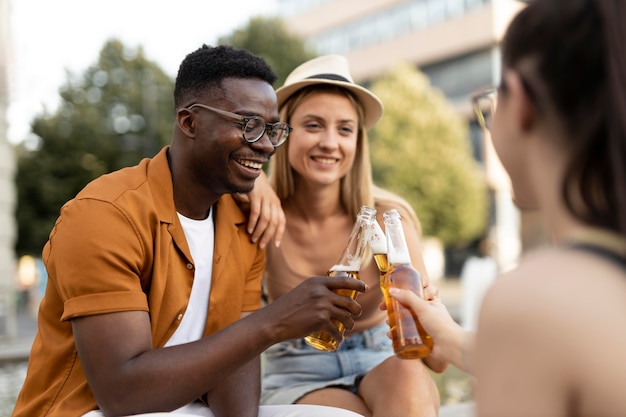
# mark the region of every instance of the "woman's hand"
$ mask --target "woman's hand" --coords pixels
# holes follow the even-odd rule
[[[464,349],[472,349],[472,346],[463,346],[471,337],[456,323],[439,297],[435,296],[432,300],[426,300],[409,290],[391,288],[389,292],[391,296],[407,307],[413,310],[418,318],[421,325],[434,341],[433,352],[423,361],[436,372],[441,372],[440,367],[446,363],[450,363],[462,370],[467,371],[468,367],[464,362]],[[380,309],[385,309],[384,302]],[[428,361],[433,360],[432,366]]]
[[[439,288],[431,282],[430,278],[426,275],[422,275],[422,279],[424,298],[425,300],[430,301],[437,299],[440,301],[439,296]]]
[[[273,238],[273,243],[276,247],[280,246],[280,241],[284,232],[286,220],[280,200],[272,188],[264,172],[257,178],[254,188],[250,193],[244,194],[232,194],[241,208],[249,212],[248,233],[251,234],[251,240],[255,242],[259,241],[260,248],[264,248]]]

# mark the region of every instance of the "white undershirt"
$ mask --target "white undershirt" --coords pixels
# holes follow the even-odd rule
[[[181,223],[195,266],[195,272],[188,307],[179,326],[164,346],[171,346],[186,343],[198,340],[202,337],[206,322],[211,284],[213,252],[214,248],[214,226],[211,209],[207,218],[203,220],[194,220],[177,213]]]

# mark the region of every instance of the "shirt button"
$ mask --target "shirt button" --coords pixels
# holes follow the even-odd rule
[[[193,268],[193,264],[189,263],[186,265],[186,266],[188,270],[192,270]]]

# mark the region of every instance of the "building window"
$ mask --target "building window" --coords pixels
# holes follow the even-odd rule
[[[425,29],[429,27],[466,14],[477,8],[490,3],[495,0],[411,0],[375,14],[355,21],[348,25],[330,30],[315,37],[311,41],[313,46],[322,54],[343,54],[367,47],[416,31]],[[282,0],[285,5],[298,2],[309,3],[302,0],[292,1]],[[330,0],[309,0],[318,4]]]
[[[486,49],[425,66],[419,69],[429,78],[432,85],[442,91],[451,101],[460,100],[467,100],[472,92],[478,89],[492,84],[492,80],[494,79],[493,54],[496,53],[495,49]]]
[[[304,13],[308,10],[312,9],[333,0],[277,0],[278,8],[282,16],[287,17],[296,15]]]

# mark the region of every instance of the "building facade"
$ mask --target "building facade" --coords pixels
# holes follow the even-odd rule
[[[15,211],[15,193],[14,178],[15,164],[13,148],[8,141],[7,111],[9,100],[10,37],[9,26],[9,18],[10,8],[9,0],[0,0],[0,338],[12,338],[16,336],[15,313],[14,305],[15,301],[15,286],[14,282],[16,265],[14,247],[16,232]]]
[[[364,85],[380,76],[397,64],[408,62],[427,75],[433,87],[441,90],[460,115],[467,119],[474,156],[484,168],[492,196],[493,218],[489,233],[494,247],[493,254],[502,270],[514,266],[522,249],[521,215],[513,205],[508,180],[493,151],[488,133],[479,128],[472,112],[470,101],[471,94],[482,88],[498,84],[500,77],[500,61],[499,44],[511,18],[526,4],[522,1],[512,0],[278,0],[278,9],[291,31],[301,36],[320,54],[338,54],[347,56],[355,80]]]

